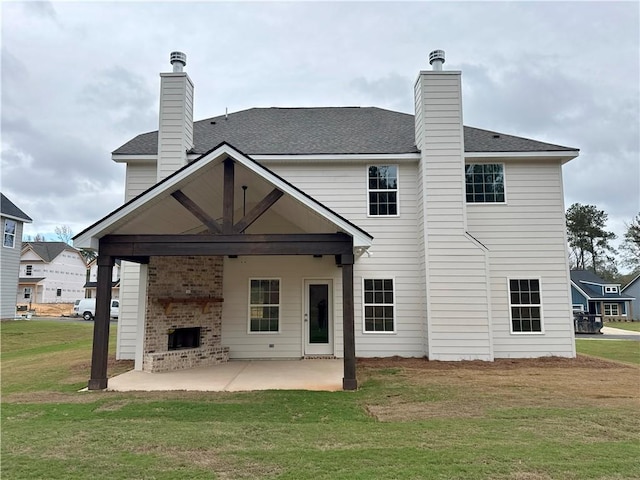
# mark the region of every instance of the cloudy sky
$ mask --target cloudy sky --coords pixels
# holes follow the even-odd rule
[[[69,225],[75,234],[123,203],[124,166],[111,161],[110,152],[139,133],[157,129],[159,71],[170,71],[169,53],[177,49],[187,54],[187,70],[195,85],[195,120],[257,106],[376,106],[413,114],[413,84],[420,69],[429,69],[428,53],[436,48],[446,50],[446,69],[463,71],[464,124],[578,148],[581,156],[564,167],[565,203],[593,204],[609,213],[609,228],[620,235],[640,209],[640,7],[638,2],[322,2],[243,3],[205,2],[2,2],[1,191],[34,219],[25,234],[41,233],[54,240],[54,226]]]

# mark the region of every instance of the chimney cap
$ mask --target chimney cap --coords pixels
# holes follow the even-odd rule
[[[445,62],[445,52],[442,50],[435,50],[429,53],[429,63],[433,66],[433,70],[442,70],[442,66]]]
[[[186,53],[175,51],[170,53],[170,63],[172,64],[174,72],[182,72],[185,65],[186,67]]]

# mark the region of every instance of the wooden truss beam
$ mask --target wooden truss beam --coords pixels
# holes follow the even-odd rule
[[[185,194],[182,191],[178,190],[171,194],[175,199],[193,215],[203,223],[211,233],[222,233],[222,229],[214,219],[212,218],[199,206]]]
[[[343,233],[333,234],[262,234],[258,235],[236,234],[224,235],[107,235],[100,240],[100,254],[112,256],[116,258],[128,258],[160,256],[209,255],[351,255],[353,250],[352,238]]]
[[[261,216],[279,199],[283,196],[283,192],[276,188],[266,196],[247,214],[238,222],[234,225],[234,233],[242,233]]]

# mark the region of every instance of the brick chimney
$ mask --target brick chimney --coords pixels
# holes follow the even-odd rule
[[[193,148],[193,96],[194,88],[193,83],[187,74],[183,69],[186,65],[186,55],[181,52],[171,52],[170,61],[173,67],[173,71],[169,73],[161,73],[160,104],[158,146],[157,181],[164,179],[187,163],[187,152]]]

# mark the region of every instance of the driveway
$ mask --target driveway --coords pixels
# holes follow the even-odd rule
[[[575,334],[575,339],[607,340],[627,340],[636,341],[640,342],[640,332],[629,331],[627,330],[604,326],[601,330],[602,334]]]

